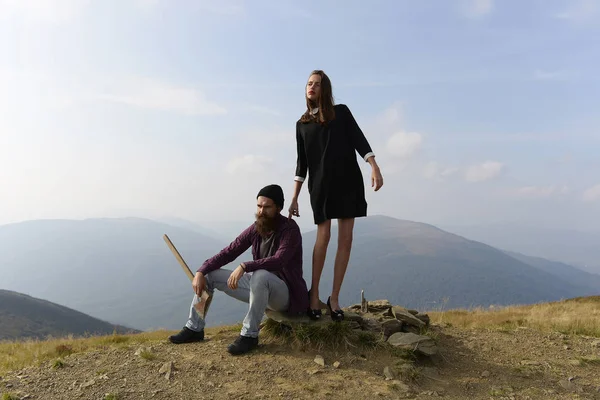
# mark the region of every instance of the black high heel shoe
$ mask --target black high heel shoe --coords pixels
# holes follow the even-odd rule
[[[311,309],[309,304],[309,306],[307,310],[307,313],[308,317],[312,320],[320,320],[320,319],[322,315],[322,310],[320,309]],[[310,301],[310,289],[308,293],[309,295],[309,303]]]
[[[340,309],[341,310],[332,310],[330,302],[330,297],[328,297],[327,304],[328,308],[330,312],[331,318],[334,321],[339,322],[343,320],[344,320],[344,311]]]

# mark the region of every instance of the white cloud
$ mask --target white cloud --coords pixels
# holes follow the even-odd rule
[[[594,17],[597,13],[600,8],[600,3],[596,0],[573,0],[568,3],[570,7],[555,16],[560,19],[570,20],[570,21],[582,23],[588,21]]]
[[[504,168],[504,164],[496,161],[487,161],[480,164],[470,166],[466,168],[465,175],[465,180],[469,182],[480,182],[489,180],[499,176]]]
[[[553,195],[561,194],[565,194],[569,192],[569,188],[563,185],[563,186],[550,185],[548,186],[526,186],[515,189],[515,193],[518,197],[537,198],[542,198],[549,197]]]
[[[89,0],[0,0],[0,20],[2,17],[15,18],[21,18],[29,22],[58,24],[68,21],[79,15],[88,5]]]
[[[600,184],[591,187],[584,191],[583,196],[583,200],[587,202],[597,201],[600,200]]]
[[[180,87],[154,80],[144,79],[134,79],[128,80],[126,84],[120,85],[116,92],[117,93],[101,95],[100,98],[117,103],[121,103],[136,107],[167,111],[173,111],[188,115],[222,115],[227,113],[226,109],[219,105],[206,99],[204,95],[196,89],[185,87]]]
[[[421,134],[414,132],[397,132],[390,137],[387,143],[387,151],[393,155],[403,158],[409,158],[417,152],[421,147],[423,139]]]
[[[485,16],[491,13],[494,5],[493,0],[466,0],[463,7],[465,13],[467,17],[477,19],[475,18],[480,18]]]
[[[243,156],[237,157],[229,161],[226,167],[226,172],[230,174],[236,174],[241,173],[253,175],[259,173],[264,172],[272,163],[272,159],[264,156],[249,154]]]
[[[381,114],[376,117],[376,123],[381,126],[388,128],[397,128],[400,124],[402,120],[402,105],[400,102],[396,102],[384,110]]]
[[[429,179],[438,179],[451,176],[452,175],[459,171],[459,167],[443,167],[436,162],[430,162],[425,165],[423,172],[423,176]]]

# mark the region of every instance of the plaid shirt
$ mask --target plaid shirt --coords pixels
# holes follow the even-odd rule
[[[236,239],[214,256],[206,260],[197,271],[205,275],[234,261],[249,248],[252,247],[253,260],[243,262],[246,268],[246,272],[251,272],[261,269],[269,271],[277,275],[287,284],[290,298],[288,313],[292,314],[303,313],[308,309],[309,303],[307,286],[303,276],[303,268],[302,237],[297,223],[293,220],[279,214],[277,227],[274,233],[273,255],[265,258],[259,258],[259,251],[262,238],[257,232],[254,224],[245,229]]]

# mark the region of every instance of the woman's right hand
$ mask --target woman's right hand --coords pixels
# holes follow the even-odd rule
[[[288,218],[290,218],[291,220],[292,216],[300,217],[299,212],[298,201],[295,197],[294,199],[292,199],[289,209],[289,213]]]

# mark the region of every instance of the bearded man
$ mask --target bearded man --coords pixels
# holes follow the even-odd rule
[[[228,246],[211,258],[205,261],[197,271],[192,284],[195,293],[190,310],[188,321],[179,333],[168,338],[175,344],[195,342],[204,340],[205,320],[196,312],[195,305],[199,302],[203,289],[210,294],[216,289],[250,305],[244,320],[240,335],[227,349],[233,355],[246,353],[258,346],[259,326],[266,309],[287,313],[293,315],[305,313],[308,307],[308,292],[302,269],[302,237],[298,226],[294,220],[281,215],[284,203],[284,197],[282,187],[273,184],[262,188],[257,195],[257,210],[254,223],[247,228]],[[253,260],[240,263],[233,271],[221,268],[235,260],[251,246]]]

